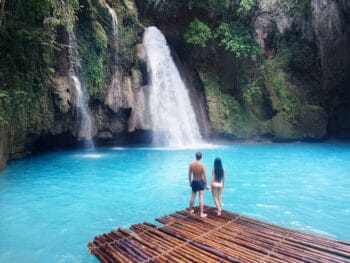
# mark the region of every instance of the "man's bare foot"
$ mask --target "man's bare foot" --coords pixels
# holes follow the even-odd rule
[[[221,216],[221,210],[217,210],[217,215],[220,216]]]
[[[190,210],[188,210],[190,214],[193,214],[194,213],[194,209]]]
[[[205,213],[201,214],[200,213],[200,217],[205,218],[203,217],[207,217],[207,214]]]

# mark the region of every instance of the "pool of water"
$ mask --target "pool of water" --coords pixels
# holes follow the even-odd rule
[[[87,252],[87,244],[96,235],[121,227],[127,228],[132,224],[146,221],[154,222],[154,218],[187,208],[191,191],[188,184],[188,163],[194,160],[194,155],[197,149],[185,150],[172,150],[149,148],[120,148],[116,147],[85,150],[60,151],[37,155],[24,159],[10,162],[5,170],[0,172],[0,262],[98,262],[96,258]],[[350,144],[240,144],[201,149],[210,179],[214,157],[221,157],[227,175],[225,188],[223,194],[223,208],[255,218],[291,228],[350,241],[349,219],[350,215]],[[213,205],[210,191],[205,192],[205,204]]]

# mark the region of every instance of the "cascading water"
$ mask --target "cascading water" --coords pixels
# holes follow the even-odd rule
[[[108,91],[108,96],[106,97],[110,100],[106,103],[116,112],[117,112],[121,104],[121,95],[119,77],[118,71],[116,71],[113,75],[111,83],[111,87]],[[114,9],[105,1],[105,5],[108,10],[110,15],[112,19],[112,25],[113,43],[113,47],[115,50],[115,61],[117,61],[117,56],[118,34],[118,21],[116,13]]]
[[[113,35],[115,42],[117,42],[116,39],[117,41],[118,31],[118,22],[116,13],[114,9],[105,1],[105,5],[109,12],[112,18],[112,29]]]
[[[79,128],[79,132],[78,137],[84,139],[86,147],[93,147],[92,134],[92,123],[90,114],[88,106],[89,97],[85,88],[82,84],[78,76],[81,68],[79,52],[78,53],[77,43],[73,28],[68,31],[69,35],[69,42],[70,48],[69,50],[71,62],[71,66],[69,72],[69,76],[72,81],[74,85],[76,98],[76,104],[78,115]]]
[[[181,147],[194,147],[202,142],[202,140],[195,114],[190,101],[189,95],[184,83],[181,78],[178,70],[171,56],[169,47],[163,34],[155,27],[148,27],[145,31],[143,41],[146,53],[148,69],[151,83],[150,92],[150,106],[153,134],[153,144],[158,146]]]

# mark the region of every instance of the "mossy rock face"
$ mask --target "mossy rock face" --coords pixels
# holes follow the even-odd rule
[[[302,126],[304,133],[304,137],[308,138],[317,139],[321,139],[325,137],[327,132],[328,119],[328,115],[325,110],[325,109],[319,106],[313,105],[307,105],[304,113],[302,116]]]
[[[105,50],[107,48],[108,38],[106,33],[104,29],[101,24],[97,21],[94,21],[93,23],[93,27],[95,34],[96,43],[96,47],[101,50]]]
[[[258,119],[262,121],[266,121],[272,119],[272,118],[276,113],[272,106],[272,103],[268,96],[268,94],[265,89],[259,86],[257,86],[247,85],[247,86],[243,88],[242,94],[247,110],[252,112],[253,115]]]
[[[326,130],[328,121],[328,117],[325,110],[321,106],[307,105],[303,107],[303,113],[300,117],[298,123],[293,123],[288,120],[288,116],[283,112],[278,113],[272,120],[272,132],[275,136],[275,140],[289,140],[310,139],[312,140],[325,138],[326,134]]]
[[[295,126],[288,121],[287,118],[286,114],[283,112],[279,112],[272,120],[272,131],[276,140],[288,140],[299,139],[300,135],[297,130]]]
[[[53,79],[53,83],[54,93],[57,96],[54,98],[54,102],[62,113],[66,113],[70,110],[71,96],[71,87],[69,79],[67,76],[61,77],[63,76],[57,76]]]
[[[248,113],[244,109],[240,103],[231,96],[223,93],[220,90],[217,77],[209,75],[202,70],[199,75],[204,85],[210,125],[211,127],[212,133],[234,138],[246,139],[256,135],[259,133],[259,129]]]
[[[326,129],[328,121],[328,117],[325,110],[321,107],[316,105],[308,105],[304,87],[302,84],[297,85],[291,81],[289,74],[282,70],[278,60],[270,60],[265,62],[261,68],[261,72],[263,83],[270,99],[273,110],[277,113],[271,120],[271,133],[274,134],[276,140],[288,140],[311,139],[322,139],[326,134]]]

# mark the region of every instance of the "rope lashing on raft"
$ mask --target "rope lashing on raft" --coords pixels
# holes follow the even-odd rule
[[[224,224],[222,224],[222,225],[212,229],[198,236],[191,239],[189,239],[184,243],[180,245],[174,247],[165,251],[158,255],[147,259],[147,260],[142,261],[139,263],[148,263],[174,251],[192,243],[199,239],[203,238],[216,231],[218,231],[225,227],[234,222],[240,218],[240,216],[238,216]]]

